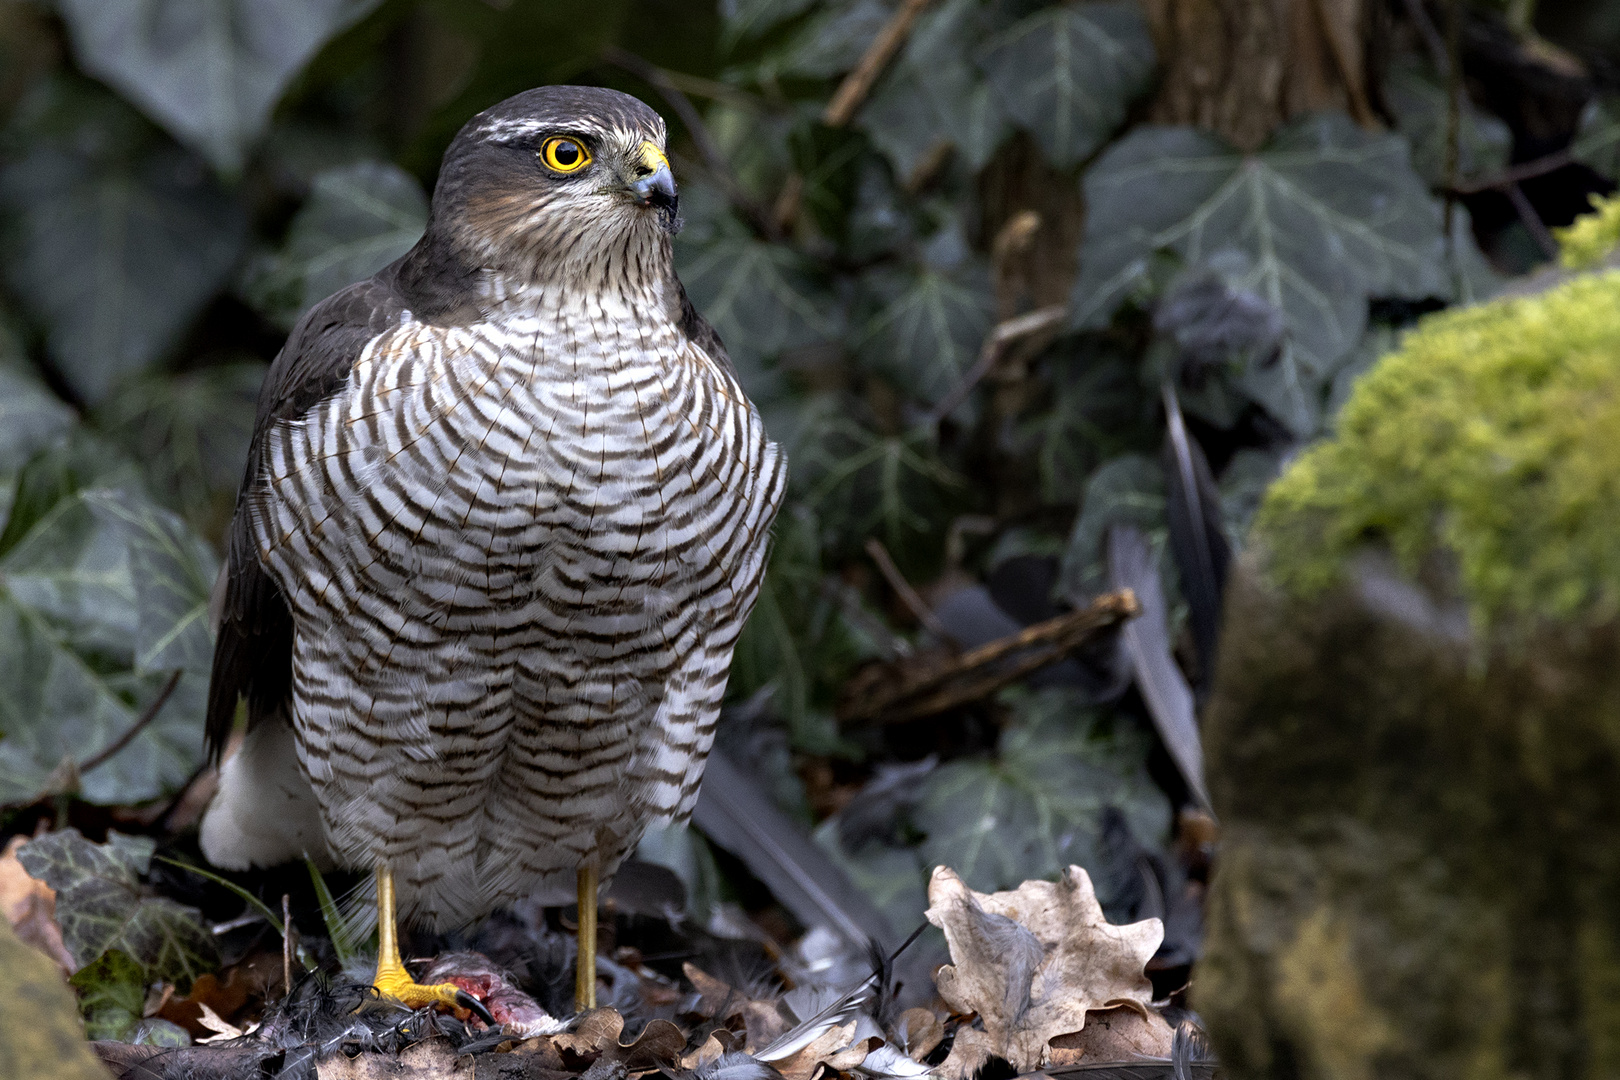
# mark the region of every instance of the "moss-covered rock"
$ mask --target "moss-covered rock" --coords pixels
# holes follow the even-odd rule
[[[1360,382],[1334,438],[1304,454],[1270,493],[1229,597],[1223,652],[1205,731],[1212,795],[1223,822],[1223,850],[1209,910],[1207,954],[1195,977],[1195,999],[1233,1076],[1343,1079],[1620,1077],[1620,274],[1580,278],[1544,295],[1434,316]]]
[[[85,1037],[74,996],[54,963],[18,939],[4,918],[0,918],[0,1055],[0,1077],[45,1080],[109,1080],[110,1074],[91,1052]]]

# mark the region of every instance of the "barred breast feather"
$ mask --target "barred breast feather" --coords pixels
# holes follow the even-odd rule
[[[405,310],[366,342],[334,394],[267,427],[259,479],[245,494],[251,550],[292,612],[291,723],[299,769],[316,796],[331,857],[361,868],[380,858],[395,866],[401,909],[419,922],[453,926],[525,895],[556,903],[571,899],[576,868],[593,861],[608,875],[653,821],[681,821],[691,812],[718,714],[734,645],[760,588],[771,523],[785,487],[785,462],[726,364],[701,348],[673,317],[654,317],[604,296],[508,304],[467,325],[434,325]]]

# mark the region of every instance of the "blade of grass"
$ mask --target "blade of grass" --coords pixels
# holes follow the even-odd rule
[[[239,885],[217,874],[181,860],[159,855],[153,857],[158,861],[166,863],[202,877],[229,890],[243,900],[268,922],[271,927],[278,935],[285,936],[285,928],[281,919],[260,899]]]
[[[305,861],[320,907],[322,918],[340,965],[347,966],[357,953],[355,943],[351,940],[340,911],[321,873],[310,858],[306,854]]]
[[[276,916],[272,909],[257,897],[234,882],[210,871],[181,860],[163,856],[154,856],[158,860],[198,875],[229,890],[251,906],[287,944],[286,921]],[[299,944],[294,950],[302,966],[310,972],[317,968],[316,960]]]

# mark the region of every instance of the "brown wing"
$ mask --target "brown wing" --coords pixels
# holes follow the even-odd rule
[[[285,704],[291,691],[292,619],[287,603],[259,561],[247,517],[248,496],[261,481],[266,437],[275,423],[302,415],[340,389],[367,343],[398,322],[405,308],[392,267],[375,277],[346,288],[316,305],[300,320],[269,369],[259,396],[256,421],[245,474],[227,540],[225,593],[213,660],[205,730],[206,748],[216,762],[232,729],[238,698],[247,697],[249,726]]]

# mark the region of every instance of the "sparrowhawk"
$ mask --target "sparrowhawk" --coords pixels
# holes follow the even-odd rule
[[[375,873],[380,936],[378,988],[412,1006],[447,998],[448,989],[418,986],[399,964],[393,919],[455,927],[520,898],[581,903],[580,1000],[591,1001],[596,891],[653,821],[680,822],[691,812],[712,739],[735,643],[760,588],[772,522],[785,486],[785,461],[743,391],[717,334],[693,308],[672,266],[677,200],[661,117],[636,99],[604,88],[550,87],[524,92],[472,118],[445,152],[423,239],[397,262],[311,308],[269,369],[229,540],[208,709],[208,740],[217,755],[245,696],[249,726],[202,824],[203,853],[220,867],[270,865],[306,854]]]

